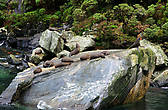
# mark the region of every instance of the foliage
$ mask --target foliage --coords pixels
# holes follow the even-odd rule
[[[147,24],[151,25],[155,24],[156,20],[155,22],[155,18],[154,20],[153,17],[150,17],[146,19],[145,24]]]
[[[84,1],[81,6],[81,9],[86,11],[88,15],[90,15],[95,12],[96,12],[96,11],[98,4],[97,0],[84,0]]]
[[[68,8],[64,10],[62,18],[62,21],[67,22],[71,20],[72,18],[73,20],[72,15],[74,8],[73,6],[69,7]]]
[[[32,27],[36,28],[35,27],[37,28],[40,23],[45,24],[43,25],[48,25],[55,26],[58,22],[59,21],[61,16],[61,12],[59,11],[58,11],[53,14],[46,14],[46,10],[43,8],[33,11],[27,12],[23,14],[18,14],[14,13],[7,15],[9,14],[6,14],[5,21],[6,21],[5,24],[6,22],[6,27],[12,31],[13,30],[17,28],[23,29],[27,27],[29,29],[34,28]]]
[[[154,27],[147,28],[144,30],[144,34],[145,38],[149,40],[155,42],[157,42],[163,37],[164,33],[163,35],[163,30],[159,27],[156,25],[152,26]]]
[[[73,27],[73,29],[72,30],[76,33],[80,35],[82,35],[83,32],[88,31],[89,31],[90,27],[91,29],[92,23],[91,19],[86,19],[80,22],[74,22]]]
[[[93,21],[93,23],[98,23],[99,22],[107,19],[103,14],[99,13],[95,13],[92,17]]]
[[[163,24],[161,28],[163,29],[164,36],[167,36],[168,34],[168,22],[165,22],[167,23]]]
[[[83,0],[70,0],[70,2],[74,5],[72,6],[80,7],[80,6],[83,2]]]
[[[86,11],[81,10],[83,9],[78,8],[76,9],[75,9],[73,13],[73,17],[75,21],[83,21],[86,17]]]
[[[147,13],[144,7],[138,4],[133,5],[134,8],[133,15],[136,16],[137,20],[142,21],[146,15]]]
[[[0,27],[3,26],[5,17],[4,14],[4,12],[0,10]]]
[[[4,4],[0,4],[2,7],[0,11],[0,26],[3,26],[3,24],[11,30],[16,28],[23,29],[29,25],[29,29],[33,28],[37,28],[40,23],[44,24],[48,26],[56,27],[61,22],[65,22],[68,24],[72,24],[72,30],[81,35],[85,31],[89,31],[87,32],[93,31],[97,36],[96,40],[98,45],[100,46],[110,47],[111,43],[117,45],[127,45],[126,41],[130,43],[136,40],[136,38],[140,33],[144,33],[144,36],[148,39],[155,42],[160,42],[163,37],[166,37],[168,34],[168,3],[161,0],[160,1],[144,0],[122,0],[118,1],[114,0],[25,0],[22,3],[23,8],[25,9],[22,14],[17,14],[13,11],[18,8],[18,4],[17,0],[13,0],[9,2],[10,8],[7,12],[7,6],[4,6]]]
[[[121,22],[125,22],[123,23],[127,22],[130,17],[131,17],[134,10],[134,8],[133,7],[128,5],[129,4],[122,3],[124,4],[120,4],[118,5],[113,7],[115,17],[114,15],[114,19],[116,19],[120,21]]]

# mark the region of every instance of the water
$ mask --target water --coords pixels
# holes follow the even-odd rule
[[[0,95],[2,91],[8,86],[11,81],[15,76],[16,75],[11,72],[13,71],[9,69],[4,67],[0,66]]]
[[[0,95],[4,89],[9,85],[12,80],[16,75],[16,74],[18,71],[13,67],[14,68],[11,67],[9,68],[2,66],[2,62],[3,64],[6,63],[6,59],[9,54],[14,53],[18,53],[16,51],[8,50],[4,48],[0,48]]]
[[[129,104],[120,106],[113,107],[113,108],[107,110],[168,110],[168,89],[152,88],[150,88],[146,94],[145,98],[142,100],[133,104]]]

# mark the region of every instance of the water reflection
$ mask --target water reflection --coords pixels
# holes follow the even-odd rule
[[[113,107],[107,110],[168,110],[168,89],[152,88],[150,88],[146,95],[144,99],[140,101],[133,104],[129,104],[120,106]]]

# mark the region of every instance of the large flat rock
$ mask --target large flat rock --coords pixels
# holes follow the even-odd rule
[[[20,99],[24,104],[34,106],[38,105],[40,101],[44,102],[54,109],[80,110],[93,109],[103,109],[109,106],[112,106],[117,104],[128,103],[136,101],[141,99],[145,94],[144,94],[149,86],[149,80],[154,69],[155,62],[155,58],[147,49],[143,49],[137,50],[138,49],[133,49],[129,51],[115,52],[111,52],[111,54],[105,58],[101,58],[90,60],[83,61],[79,61],[75,62],[69,66],[64,67],[55,69],[43,75],[35,77],[30,88],[23,93]],[[138,52],[146,54],[145,59],[139,59],[138,55],[135,54]],[[141,95],[137,96],[139,90],[132,90],[135,86],[138,81],[136,88],[141,87],[142,90],[140,92]],[[147,73],[143,73],[143,62],[146,63],[147,70],[144,71]],[[129,99],[128,95],[130,91],[133,93],[133,98]],[[138,65],[140,60],[142,61],[142,66]],[[146,85],[141,86],[145,81]]]

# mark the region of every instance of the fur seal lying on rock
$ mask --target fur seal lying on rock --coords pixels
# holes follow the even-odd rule
[[[50,67],[54,66],[54,63],[51,61],[46,61],[43,65],[44,68]]]
[[[90,54],[90,59],[94,59],[98,58],[102,57],[100,58],[105,58],[105,55],[102,53],[97,52],[97,53]]]
[[[85,54],[80,57],[81,62],[83,60],[91,59],[89,60],[93,59],[100,58],[105,58],[106,54],[107,55],[109,54],[105,52],[104,53],[100,52],[96,52],[96,53]]]
[[[35,74],[42,72],[42,69],[39,67],[37,68],[32,72]]]
[[[80,46],[77,42],[76,44],[76,48],[72,51],[70,52],[69,56],[72,56],[79,53],[80,51]]]
[[[89,54],[85,54],[81,56],[80,59],[81,61],[84,60],[90,59],[90,55]]]
[[[106,56],[111,54],[110,53],[109,51],[102,51],[104,52],[100,52],[102,53]]]
[[[74,60],[72,58],[68,57],[64,57],[60,60],[63,62],[74,62]]]
[[[55,68],[60,67],[66,66],[71,64],[71,62],[61,62],[56,64],[55,63]]]
[[[42,50],[40,49],[36,49],[35,52],[35,54],[41,54],[42,52]]]

